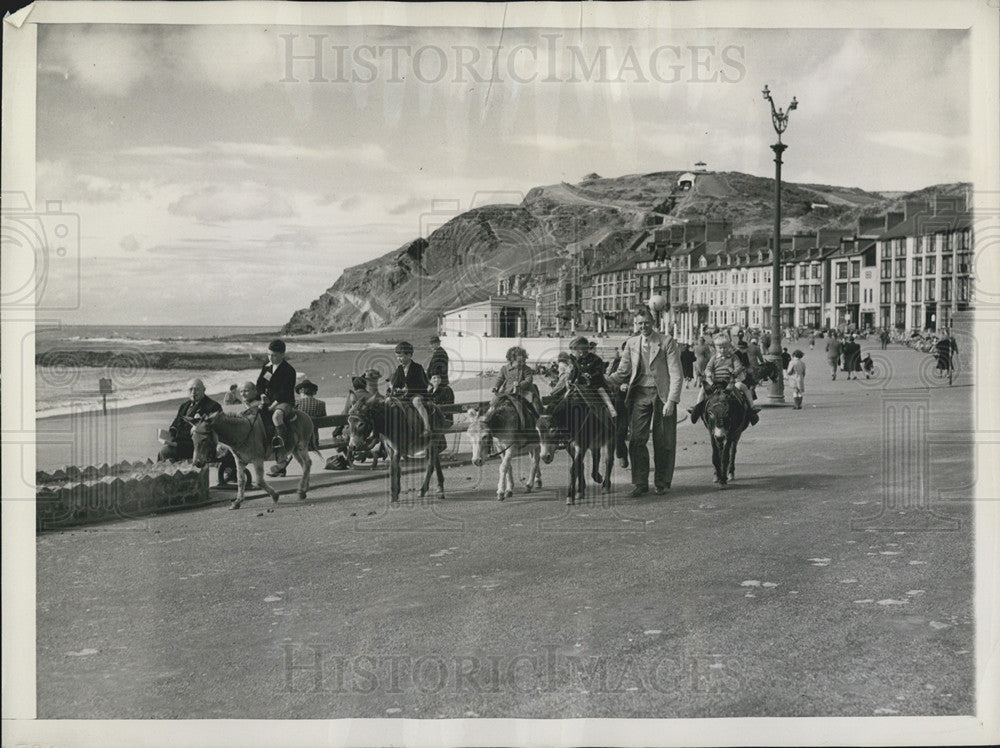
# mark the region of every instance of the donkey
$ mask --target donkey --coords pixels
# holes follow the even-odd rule
[[[729,388],[716,388],[709,392],[705,401],[703,419],[709,432],[712,446],[712,459],[715,472],[715,481],[720,487],[725,487],[729,478],[734,477],[737,446],[743,432],[749,425],[749,405],[743,396]]]
[[[412,456],[426,449],[427,467],[419,497],[424,498],[428,490],[432,473],[436,472],[438,485],[437,498],[444,499],[444,478],[439,454],[448,446],[441,433],[434,433],[429,437],[422,436],[423,422],[419,415],[412,407],[395,397],[374,397],[357,402],[348,413],[349,444],[356,449],[366,444],[373,434],[379,435],[389,451],[390,473],[390,502],[398,502],[401,480],[401,460],[403,456]],[[431,416],[439,413],[434,406],[428,406]]]
[[[551,463],[559,441],[566,441],[570,460],[569,482],[566,505],[574,505],[578,496],[582,499],[585,494],[584,459],[587,451],[591,450],[593,462],[591,476],[595,483],[601,483],[603,493],[611,492],[611,477],[615,453],[615,424],[607,415],[607,410],[602,401],[588,396],[574,384],[566,397],[552,406],[551,413],[540,416],[536,425],[539,436],[541,458],[547,465]],[[598,470],[602,449],[604,454],[604,475]]]
[[[478,467],[482,466],[489,452],[491,439],[496,444],[501,458],[496,500],[501,501],[512,496],[514,483],[512,462],[515,455],[530,455],[531,467],[525,486],[526,492],[530,493],[534,487],[542,488],[540,465],[540,448],[535,416],[522,398],[511,395],[503,396],[488,418],[480,415],[477,410],[470,408],[468,412],[470,423],[467,433],[472,445],[472,463]]]
[[[193,463],[197,468],[205,465],[210,454],[214,454],[216,441],[228,447],[236,459],[237,497],[231,502],[230,509],[239,509],[244,499],[247,475],[244,465],[253,466],[257,483],[270,495],[274,503],[278,503],[278,493],[266,482],[263,461],[274,457],[270,441],[267,437],[262,415],[259,410],[251,416],[231,415],[222,412],[214,413],[201,420],[187,419],[192,425],[192,437],[194,445]],[[287,423],[291,442],[291,452],[304,471],[298,485],[298,499],[305,499],[309,488],[311,464],[308,448],[314,431],[313,423],[307,414],[296,410],[294,422]]]

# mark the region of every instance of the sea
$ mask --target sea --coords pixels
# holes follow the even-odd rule
[[[255,378],[259,372],[259,361],[269,338],[278,334],[274,327],[229,326],[65,325],[57,327],[38,327],[34,338],[36,354],[54,351],[114,351],[122,354],[114,366],[101,367],[81,366],[53,357],[53,365],[35,366],[35,417],[62,415],[79,410],[80,403],[93,404],[100,402],[99,381],[105,378],[111,379],[114,387],[113,400],[118,408],[186,398],[186,383],[195,376],[203,380],[209,393],[223,393],[232,384]],[[141,352],[173,351],[191,353],[245,354],[258,360],[243,370],[156,369],[128,362],[142,362]],[[296,352],[324,352],[357,351],[372,348],[393,348],[391,343],[364,341],[335,342],[304,336],[293,341]],[[129,352],[137,354],[129,359]]]

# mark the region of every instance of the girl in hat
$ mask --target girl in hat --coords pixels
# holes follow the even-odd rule
[[[797,349],[792,353],[792,359],[787,370],[787,374],[791,377],[790,381],[793,391],[794,409],[802,409],[802,403],[804,392],[804,378],[806,371],[806,367],[803,360],[804,355],[801,350]]]

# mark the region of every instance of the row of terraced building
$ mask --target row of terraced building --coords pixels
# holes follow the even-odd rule
[[[957,313],[969,310],[973,302],[972,251],[972,218],[964,199],[938,198],[928,202],[908,202],[901,211],[859,219],[853,230],[825,229],[781,238],[781,326],[823,329],[857,329],[938,330],[949,326]],[[605,333],[629,328],[632,310],[657,293],[669,301],[666,320],[681,341],[690,341],[706,328],[732,326],[767,329],[771,326],[772,237],[733,235],[728,222],[707,220],[652,229],[640,249],[580,277],[578,289],[562,281],[568,295],[563,304],[574,308],[574,327]]]

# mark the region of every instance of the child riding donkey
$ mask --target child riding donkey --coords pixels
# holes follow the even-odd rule
[[[269,413],[275,428],[275,435],[273,441],[274,456],[277,463],[284,465],[287,461],[287,453],[292,448],[287,422],[292,419],[295,406],[295,397],[296,371],[285,358],[286,348],[285,342],[277,338],[269,344],[267,353],[268,363],[264,364],[256,382],[256,388],[264,407]]]
[[[713,385],[724,386],[732,383],[735,390],[743,395],[748,405],[750,424],[755,425],[759,422],[758,408],[755,404],[750,390],[743,380],[746,375],[746,369],[736,353],[728,336],[719,335],[714,338],[715,351],[707,362],[704,373],[705,386],[700,393],[698,401],[690,410],[692,424],[703,414],[707,388]]]

